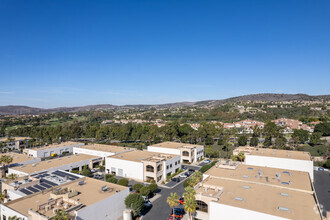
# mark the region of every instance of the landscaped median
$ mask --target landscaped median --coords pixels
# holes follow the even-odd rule
[[[213,161],[209,164],[202,166],[203,167],[199,170],[203,173],[205,172],[214,166],[218,161],[216,160],[214,161]]]

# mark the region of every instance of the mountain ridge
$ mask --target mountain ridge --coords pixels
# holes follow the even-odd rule
[[[14,105],[0,106],[0,115],[11,115],[34,114],[39,114],[61,112],[77,112],[97,110],[117,110],[131,108],[141,109],[156,108],[156,109],[163,108],[172,108],[186,106],[204,106],[202,105],[214,106],[222,104],[238,102],[243,101],[264,101],[268,102],[281,101],[330,101],[330,95],[319,95],[313,96],[305,94],[289,94],[267,93],[261,93],[259,94],[253,94],[233,97],[225,99],[215,100],[207,100],[192,102],[180,102],[160,104],[148,105],[144,104],[132,105],[121,105],[123,106],[108,104],[103,104],[69,107],[45,108],[32,107],[21,105]]]

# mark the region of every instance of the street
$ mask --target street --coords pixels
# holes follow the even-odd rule
[[[323,214],[325,214],[325,210],[330,211],[330,172],[326,171],[314,171],[314,185],[315,189],[321,208],[323,207]]]

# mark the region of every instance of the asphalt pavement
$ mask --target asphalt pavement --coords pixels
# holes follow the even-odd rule
[[[323,207],[323,215],[325,215],[325,211],[330,211],[330,172],[326,171],[315,171],[314,169],[314,185],[315,189],[321,208]]]

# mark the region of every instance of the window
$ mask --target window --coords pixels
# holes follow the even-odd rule
[[[177,165],[177,162],[175,162],[175,165]]]
[[[6,216],[4,214],[3,216],[3,220],[6,220]]]
[[[205,202],[198,200],[196,200],[197,206],[196,205],[196,210],[203,211],[201,212],[206,212],[207,214],[208,210],[208,206]]]
[[[170,168],[172,168],[172,164],[170,164]]]
[[[154,172],[154,167],[150,165],[147,165],[146,167],[146,171],[149,172]]]
[[[180,161],[177,161],[178,164],[180,164]]]
[[[183,151],[182,154],[182,156],[189,156],[189,152],[187,151]]]
[[[161,171],[162,169],[162,165],[161,164],[157,166],[157,172]]]
[[[167,165],[166,169],[169,169],[169,166]]]

